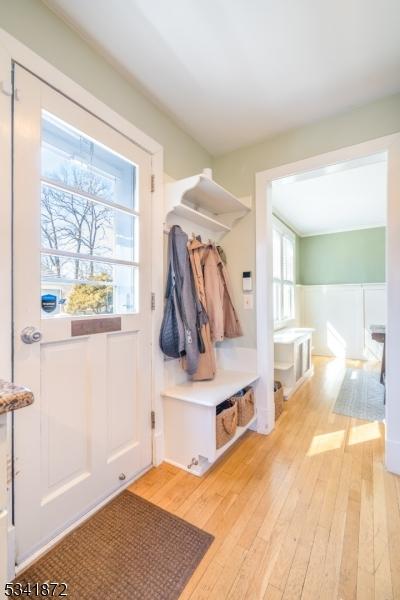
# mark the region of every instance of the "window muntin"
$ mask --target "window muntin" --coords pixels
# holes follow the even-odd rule
[[[295,318],[295,303],[294,299],[295,283],[295,239],[293,234],[285,227],[278,222],[273,225],[273,316],[275,325],[279,325]]]
[[[42,310],[42,317],[103,314],[130,313],[138,311],[138,287],[139,249],[138,236],[139,220],[137,192],[138,170],[137,166],[48,113],[42,112],[41,176],[41,292],[43,297],[53,296],[55,308],[49,312]]]

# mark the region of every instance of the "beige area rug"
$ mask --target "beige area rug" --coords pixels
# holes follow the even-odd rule
[[[57,545],[19,576],[16,581],[23,583],[49,582],[65,582],[67,586],[67,598],[77,600],[176,600],[214,539],[212,535],[200,529],[126,490],[118,496],[77,529],[68,535]]]
[[[385,391],[384,387],[380,382],[380,373],[373,371],[368,371],[358,368],[347,368],[333,411],[333,412],[360,419],[371,421],[383,421],[385,417],[385,410],[384,399]]]

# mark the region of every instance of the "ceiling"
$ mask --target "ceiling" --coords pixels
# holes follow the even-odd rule
[[[45,0],[46,4],[77,30],[126,76],[135,82],[156,104],[170,115],[205,148],[213,155],[221,154],[292,128],[327,117],[396,92],[400,89],[400,1],[394,0],[99,0]]]
[[[354,160],[303,174],[284,178],[273,182],[272,202],[275,214],[291,227],[301,236],[306,236],[376,227],[386,225],[386,201],[387,163],[385,154],[379,154],[367,158]]]

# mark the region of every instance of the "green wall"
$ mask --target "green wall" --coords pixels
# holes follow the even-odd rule
[[[317,284],[357,283],[380,283],[385,281],[385,227],[375,228],[299,238],[299,283],[306,285]]]
[[[275,215],[276,218],[292,231],[295,237],[296,249],[296,283],[304,285],[366,283],[380,283],[385,282],[385,261],[386,227],[380,227],[304,237],[297,235],[290,225]]]
[[[174,179],[198,173],[205,167],[212,166],[212,157],[169,117],[155,106],[132,82],[127,80],[73,30],[69,27],[39,0],[0,0],[0,27],[15,37],[105,103],[164,146],[164,170]]]

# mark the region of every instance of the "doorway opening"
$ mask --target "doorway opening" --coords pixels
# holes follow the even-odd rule
[[[285,399],[289,399],[297,388],[313,373],[312,356],[321,356],[362,361],[358,369],[369,368],[368,374],[363,377],[355,369],[344,393],[342,409],[350,416],[375,416],[379,419],[384,416],[384,346],[386,326],[386,256],[387,152],[380,153],[340,162],[334,165],[277,179],[272,182],[273,281],[272,296],[274,327],[274,379],[283,385]],[[360,403],[376,404],[375,409],[363,410]]]
[[[400,225],[399,194],[400,135],[393,135],[257,173],[256,178],[257,304],[258,365],[265,387],[269,431],[275,426],[274,381],[278,375],[282,378],[287,398],[312,373],[311,354],[319,354],[331,357],[332,361],[357,360],[375,369],[379,380],[385,383],[386,465],[389,470],[400,473],[400,428],[395,397],[400,384],[396,375],[395,359],[400,359],[394,336],[400,325],[395,303],[399,301],[400,287],[395,267],[400,245],[396,231]],[[382,332],[385,332],[386,362],[381,379],[381,364],[383,356]],[[286,352],[276,353],[274,341],[286,348]]]

